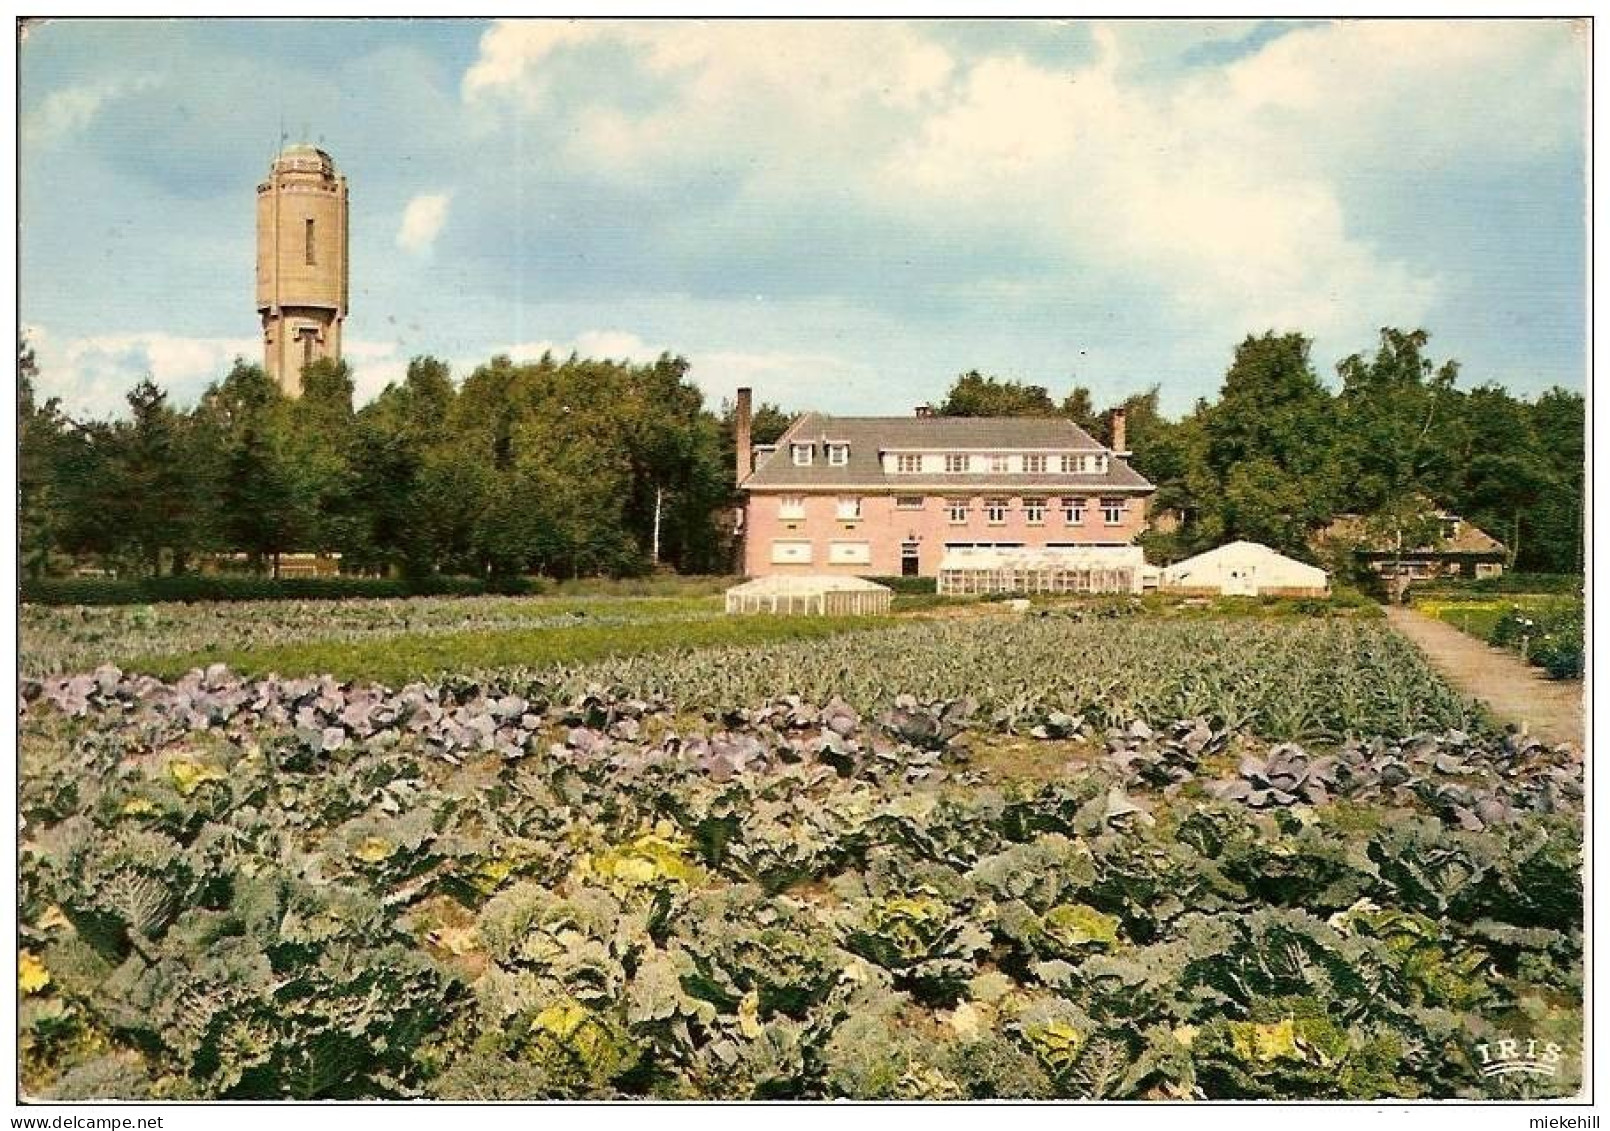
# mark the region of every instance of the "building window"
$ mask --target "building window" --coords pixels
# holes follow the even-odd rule
[[[986,500],[985,504],[986,520],[991,525],[1005,524],[1008,508],[1008,500],[1001,498],[991,498]]]
[[[1098,455],[1090,458],[1094,466],[1093,469],[1095,474],[1106,474],[1108,470],[1108,457],[1104,455]]]
[[[903,510],[923,510],[924,500],[923,496],[897,496],[895,502],[896,509]]]
[[[830,466],[847,466],[849,455],[849,444],[833,443],[827,446],[828,461]]]
[[[988,464],[989,472],[993,474],[1003,474],[1009,472],[1009,457],[1003,454],[993,454],[988,457]]]
[[[779,519],[805,519],[805,501],[803,496],[793,495],[779,497]]]
[[[814,447],[810,444],[797,444],[791,444],[792,461],[795,466],[812,466]]]
[[[1086,469],[1086,457],[1078,455],[1062,455],[1061,460],[1061,471],[1065,474],[1083,474]]]
[[[1043,474],[1046,470],[1046,456],[1042,454],[1028,454],[1023,457],[1023,471],[1028,474]]]
[[[1039,498],[1024,498],[1023,503],[1025,521],[1030,525],[1043,525],[1045,520],[1046,500]]]
[[[865,541],[832,541],[829,546],[829,564],[866,565],[871,563],[870,543]]]
[[[966,473],[969,468],[969,457],[964,454],[953,454],[945,455],[945,472],[950,473]]]
[[[951,524],[965,524],[969,521],[970,499],[950,499],[946,502],[948,519]]]
[[[315,221],[311,218],[305,220],[305,265],[315,265],[316,261],[315,252]]]
[[[1126,501],[1122,498],[1104,498],[1100,499],[1104,525],[1113,526],[1121,524],[1126,507]]]
[[[857,497],[839,497],[837,504],[837,519],[847,521],[858,521],[861,517],[861,499]]]
[[[810,564],[812,557],[812,548],[809,540],[774,540],[772,544],[771,560],[773,564]]]
[[[922,458],[919,454],[899,454],[896,460],[896,469],[898,473],[909,474],[920,473]]]
[[[1064,497],[1062,501],[1063,521],[1068,525],[1082,525],[1085,519],[1087,500],[1081,497]]]

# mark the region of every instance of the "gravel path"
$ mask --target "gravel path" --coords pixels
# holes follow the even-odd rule
[[[1581,748],[1585,747],[1583,682],[1550,680],[1512,654],[1493,647],[1441,621],[1404,606],[1388,606],[1388,621],[1422,650],[1435,668],[1460,691],[1485,703],[1502,720],[1522,725],[1528,731],[1551,743],[1569,742]]]

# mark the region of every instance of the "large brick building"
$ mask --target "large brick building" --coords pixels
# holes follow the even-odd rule
[[[1114,422],[1114,446],[1104,446],[1066,418],[943,418],[920,409],[915,417],[835,417],[811,412],[797,419],[773,446],[752,447],[749,442],[749,390],[740,390],[738,405],[738,484],[745,494],[743,571],[751,577],[777,573],[842,573],[866,576],[936,576],[947,553],[971,549],[1078,550],[1129,546],[1146,527],[1146,502],[1154,487],[1129,466],[1121,413]]]

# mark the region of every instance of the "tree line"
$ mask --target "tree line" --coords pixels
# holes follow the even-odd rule
[[[36,395],[37,362],[24,343],[19,352],[19,550],[23,573],[38,577],[90,560],[128,574],[187,573],[207,554],[245,553],[253,569],[272,573],[277,556],[290,551],[341,553],[344,571],[411,576],[626,575],[663,565],[684,572],[723,572],[733,565],[733,408],[708,409],[682,358],[665,355],[648,364],[547,356],[527,364],[496,356],[456,384],[443,361],[422,356],[368,405],[354,408],[352,375],[344,363],[317,362],[305,370],[302,397],[288,399],[260,367],[240,360],[189,409],[176,408],[155,382],[143,380],[129,394],[127,420],[78,421]],[[1313,536],[1337,514],[1352,513],[1401,529],[1429,504],[1452,509],[1506,543],[1513,567],[1550,572],[1581,572],[1586,411],[1582,394],[1556,388],[1527,401],[1490,382],[1461,391],[1456,362],[1431,360],[1426,332],[1384,329],[1374,352],[1343,359],[1334,392],[1311,365],[1311,341],[1298,333],[1249,336],[1239,345],[1216,398],[1171,421],[1160,414],[1156,386],[1099,412],[1082,386],[1056,402],[1045,387],[966,372],[936,410],[945,415],[1065,415],[1105,441],[1114,408],[1124,408],[1133,465],[1158,487],[1150,510],[1174,521],[1145,536],[1152,560],[1169,561],[1242,537],[1314,561]],[[793,417],[773,403],[755,410],[754,442],[774,442]]]
[[[1336,392],[1325,384],[1311,362],[1311,340],[1299,333],[1250,335],[1238,345],[1215,401],[1201,400],[1179,421],[1161,416],[1156,386],[1097,413],[1088,390],[1077,386],[1059,403],[1043,387],[968,373],[958,379],[937,411],[957,415],[1061,415],[1106,441],[1114,408],[1124,408],[1133,467],[1157,486],[1150,512],[1170,517],[1172,529],[1143,536],[1152,561],[1171,561],[1238,539],[1258,541],[1305,560],[1316,560],[1315,536],[1339,514],[1357,514],[1380,531],[1427,529],[1426,511],[1446,507],[1505,543],[1512,568],[1557,573],[1582,572],[1585,468],[1585,398],[1558,386],[1528,401],[1491,382],[1461,391],[1457,361],[1431,359],[1428,332],[1384,328],[1373,353],[1357,352],[1338,363]]]
[[[24,573],[37,577],[89,559],[128,574],[185,573],[209,553],[245,553],[256,570],[269,573],[286,551],[340,553],[343,571],[415,576],[630,575],[662,564],[686,573],[725,570],[731,561],[732,415],[708,411],[683,359],[666,355],[649,365],[547,356],[525,365],[497,356],[455,385],[444,362],[422,356],[368,405],[354,409],[352,376],[344,363],[322,361],[305,368],[301,398],[288,399],[260,367],[240,360],[188,410],[176,408],[151,380],[141,381],[128,395],[129,417],[113,422],[72,420],[55,400],[38,401],[36,358],[24,345],[19,364],[20,545]],[[763,406],[756,438],[780,429],[776,406]]]

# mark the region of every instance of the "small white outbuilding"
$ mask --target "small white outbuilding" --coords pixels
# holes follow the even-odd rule
[[[1246,541],[1236,541],[1166,567],[1163,572],[1162,587],[1164,591],[1189,595],[1265,596],[1325,596],[1329,591],[1329,579],[1324,570],[1285,556],[1264,545]]]
[[[877,615],[887,613],[891,608],[892,590],[885,586],[854,576],[822,575],[767,575],[733,586],[725,591],[725,611],[730,614],[825,615]]]

